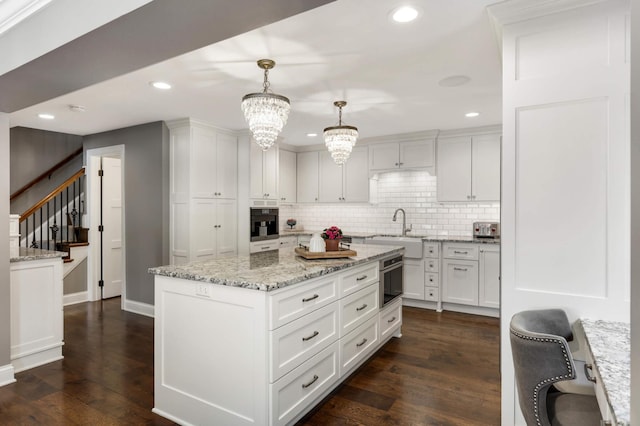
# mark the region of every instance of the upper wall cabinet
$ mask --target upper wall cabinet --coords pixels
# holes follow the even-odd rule
[[[296,183],[297,179],[296,174],[296,153],[290,151],[279,149],[279,185],[278,189],[279,195],[279,199],[281,203],[296,203]]]
[[[433,168],[435,164],[435,143],[434,139],[427,139],[418,141],[396,142],[369,145],[369,167],[371,172],[375,172],[404,169],[424,169]]]
[[[437,195],[438,201],[463,201],[467,202],[486,201],[500,201],[500,148],[501,138],[499,134],[491,134],[489,135],[446,137],[439,138],[437,154]]]
[[[367,168],[368,160],[368,149],[365,147],[354,148],[349,158],[345,164],[341,166],[336,164],[328,151],[321,151],[319,154],[319,202],[369,202],[369,181]]]
[[[255,199],[259,199],[278,200],[278,148],[276,144],[264,152],[256,143],[251,142],[250,165],[250,198]]]
[[[318,201],[319,179],[319,152],[301,152],[297,154],[297,203],[309,203]]]

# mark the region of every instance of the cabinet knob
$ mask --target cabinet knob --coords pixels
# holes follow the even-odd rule
[[[400,161],[399,166],[403,166],[404,164],[405,163],[401,162]]]
[[[399,162],[398,164],[396,161],[395,166],[399,166]]]
[[[470,195],[467,195],[467,198],[468,200],[472,198],[471,197]]]

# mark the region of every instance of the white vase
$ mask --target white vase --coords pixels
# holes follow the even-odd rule
[[[325,243],[319,233],[315,233],[312,237],[310,241],[309,250],[311,252],[325,252],[326,248],[325,247]]]

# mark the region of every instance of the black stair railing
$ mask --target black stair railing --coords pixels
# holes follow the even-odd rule
[[[82,227],[82,216],[85,212],[84,199],[86,180],[85,169],[82,168],[40,201],[23,213],[20,218],[21,246],[54,250],[59,249],[62,242],[74,242],[78,241],[79,234],[78,230]]]

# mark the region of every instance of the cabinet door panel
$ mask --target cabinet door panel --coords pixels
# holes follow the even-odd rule
[[[318,156],[318,152],[304,152],[297,154],[297,202],[301,203],[318,202],[318,179],[319,173]]]
[[[218,134],[216,140],[217,140],[216,155],[216,187],[217,197],[234,199],[237,198],[237,142],[236,138],[228,135]],[[210,169],[213,166],[209,165]]]
[[[263,190],[267,199],[278,199],[278,163],[279,151],[277,146],[273,146],[268,150],[262,152],[263,156],[263,165],[262,182]]]
[[[190,261],[201,260],[209,260],[214,258],[216,251],[215,243],[216,237],[216,200],[202,199],[195,199],[191,201],[191,232],[190,232],[192,243]]]
[[[216,228],[216,248],[217,255],[224,255],[235,254],[237,249],[237,209],[235,200],[218,200],[216,210],[216,225],[219,227]]]
[[[214,166],[216,162],[216,134],[208,129],[192,128],[192,135],[191,153],[189,169],[191,175],[192,197],[197,198],[213,198],[216,191],[216,167]]]
[[[262,160],[263,151],[252,139],[250,143],[250,198],[256,198],[261,199],[265,197],[265,192],[263,189],[263,158]]]
[[[385,170],[397,168],[399,167],[399,152],[398,143],[391,143],[387,144],[383,144],[371,145],[369,148],[369,152],[370,170]]]
[[[500,145],[501,137],[498,135],[486,135],[472,138],[472,189],[473,201],[498,201],[500,198],[500,156],[501,158]]]
[[[319,202],[341,202],[343,197],[342,185],[343,181],[343,166],[337,165],[333,160],[329,152],[327,151],[321,151],[319,154]]]
[[[364,147],[354,148],[345,166],[344,177],[343,190],[345,201],[350,202],[369,202],[369,187],[368,164],[368,149]]]
[[[443,139],[438,141],[437,164],[437,197],[439,201],[471,201],[471,138],[465,137]]]
[[[404,259],[403,272],[404,272],[403,283],[404,287],[403,292],[403,297],[406,298],[420,300],[424,300],[425,292],[424,260],[418,260]]]
[[[434,144],[433,140],[428,140],[426,141],[405,142],[399,143],[399,155],[400,161],[399,163],[401,168],[420,168],[433,167],[435,162],[434,155]]]
[[[470,261],[447,259],[443,259],[442,289],[442,301],[446,302],[478,306],[478,261]]]
[[[500,308],[500,255],[499,248],[495,247],[480,248],[479,273],[479,305],[487,307],[496,308]]]
[[[290,203],[296,203],[296,153],[284,150],[280,150],[279,153],[279,192],[278,190],[280,201]]]

